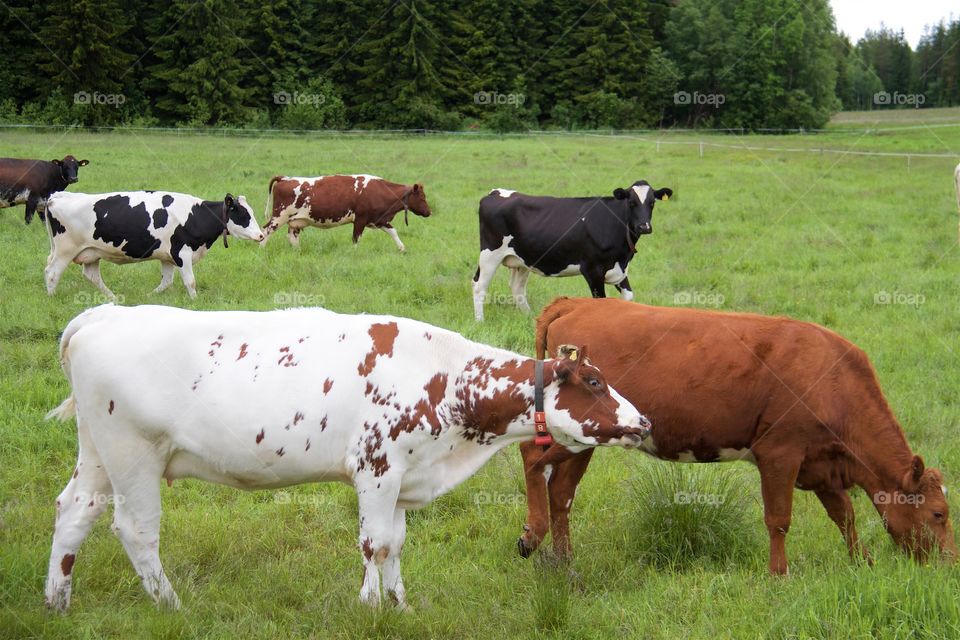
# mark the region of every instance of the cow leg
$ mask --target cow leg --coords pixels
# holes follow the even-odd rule
[[[401,253],[405,252],[405,247],[400,239],[398,234],[396,230],[391,224],[386,224],[380,227],[384,232],[385,232],[392,238],[396,245],[398,249]]]
[[[287,235],[288,241],[291,246],[296,249],[300,249],[299,237],[302,228],[295,227],[288,225],[288,230]]]
[[[409,610],[405,597],[405,592],[400,569],[400,555],[405,539],[406,531],[405,510],[398,508],[394,512],[393,531],[393,538],[390,544],[389,553],[383,565],[382,570],[385,594],[399,610]]]
[[[554,552],[557,557],[566,560],[572,558],[572,549],[569,531],[569,513],[575,498],[577,488],[591,460],[594,450],[592,448],[575,455],[568,460],[557,464],[548,483],[548,490],[550,505],[550,523]]]
[[[540,446],[528,441],[520,444],[520,449],[523,460],[527,497],[527,522],[523,528],[524,532],[518,540],[518,553],[526,559],[537,549],[549,530],[547,495],[547,484],[551,477],[556,466],[576,455],[561,445],[555,444],[545,451]]]
[[[175,264],[171,262],[161,261],[161,283],[154,289],[153,293],[158,294],[167,289],[172,283],[174,279],[175,269]]]
[[[354,219],[353,228],[352,243],[356,246],[362,234],[364,228],[364,224],[358,219]]]
[[[582,265],[580,270],[590,289],[592,297],[597,298],[605,298],[605,293],[604,284],[605,286],[604,270],[602,266],[591,266],[587,267]]]
[[[179,268],[182,280],[188,294],[191,299],[195,299],[197,295],[196,287],[196,283],[193,271],[193,256],[189,248],[184,248],[180,253],[180,257],[182,264]]]
[[[497,268],[501,263],[502,259],[500,255],[493,252],[485,250],[481,252],[476,273],[473,280],[473,296],[475,316],[477,321],[483,321],[484,317],[484,313],[483,308],[486,301],[486,294]]]
[[[113,431],[107,448],[99,448],[112,482],[116,498],[113,529],[120,540],[145,590],[157,604],[174,609],[180,608],[180,601],[165,574],[159,556],[159,541],[161,510],[160,479],[167,463],[155,444],[146,442],[134,436],[127,436]]]
[[[531,310],[527,300],[526,287],[530,271],[524,268],[511,268],[510,281],[510,285],[515,304],[523,313],[529,313]]]
[[[98,287],[101,292],[111,300],[115,299],[113,292],[106,286],[102,279],[100,271],[100,261],[96,259],[96,261],[83,264],[83,275],[91,282]]]
[[[615,287],[621,294],[622,299],[626,301],[632,301],[634,297],[631,286],[626,276]]]
[[[45,277],[48,295],[52,295],[56,289],[59,281],[63,273],[70,264],[72,260],[64,256],[51,253],[48,259],[48,264],[45,270]]]
[[[72,477],[56,501],[56,518],[45,590],[46,606],[59,611],[65,611],[69,606],[72,587],[72,571],[77,552],[97,519],[103,513],[112,494],[111,483],[86,429],[79,423],[78,428],[79,449],[77,465]]]
[[[850,497],[846,490],[835,491],[825,490],[815,492],[833,522],[838,526],[845,541],[851,558],[855,559],[862,558],[872,565],[872,559],[864,546],[860,543],[855,526],[855,514]]]
[[[395,524],[398,509],[396,505],[400,487],[399,478],[391,478],[387,475],[376,478],[372,474],[359,477],[354,481],[358,496],[360,524],[359,546],[363,556],[364,574],[359,598],[362,602],[371,606],[379,606],[381,599],[380,588],[381,584],[380,575],[381,568],[393,551],[396,555],[395,575],[390,574],[395,588],[398,581],[402,583],[399,574],[399,550],[392,550],[390,546],[396,543]]]
[[[29,196],[25,204],[25,223],[28,224],[31,222],[38,205],[38,199],[31,196]]]
[[[770,573],[777,575],[787,575],[788,566],[785,543],[791,520],[793,490],[800,468],[800,460],[792,458],[783,448],[770,452],[754,451],[761,477],[761,489],[764,505],[764,518],[770,540],[770,548],[769,567]]]

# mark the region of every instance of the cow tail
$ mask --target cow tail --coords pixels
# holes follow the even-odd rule
[[[264,218],[264,228],[270,223],[272,216],[272,212],[274,201],[274,186],[277,181],[282,180],[285,176],[276,175],[270,181],[268,187],[268,197],[266,202]]]
[[[66,421],[76,416],[76,402],[75,397],[71,394],[59,405],[54,409],[47,413],[45,417],[46,420],[53,420]]]
[[[570,310],[570,304],[576,300],[568,297],[558,297],[547,306],[541,313],[536,321],[535,346],[537,359],[545,359],[547,346],[549,325],[555,320],[564,315]]]
[[[66,378],[72,388],[72,380],[70,370],[69,348],[71,340],[79,330],[97,320],[104,311],[113,307],[112,303],[86,310],[74,319],[65,328],[59,344],[59,359]],[[77,416],[77,404],[72,390],[70,395],[55,408],[46,414],[45,419],[65,421]]]

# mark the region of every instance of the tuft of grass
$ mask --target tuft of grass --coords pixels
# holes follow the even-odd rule
[[[699,465],[670,463],[658,461],[647,465],[627,481],[631,513],[628,519],[631,550],[640,561],[657,567],[682,569],[707,562],[721,566],[751,556],[762,542],[757,534],[759,519],[756,490],[733,465]]]
[[[571,610],[571,583],[573,576],[568,566],[547,554],[540,554],[535,561],[535,582],[531,599],[535,624],[538,630],[555,634],[559,634],[566,630],[570,622]]]

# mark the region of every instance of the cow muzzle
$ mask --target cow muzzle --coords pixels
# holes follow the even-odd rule
[[[652,225],[649,223],[646,223],[639,225],[639,231],[640,235],[646,235],[652,233]]]
[[[78,182],[78,178],[76,177],[72,177],[67,180],[68,184],[73,184]]]

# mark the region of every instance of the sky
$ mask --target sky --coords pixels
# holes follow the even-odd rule
[[[956,0],[830,0],[836,20],[838,30],[847,34],[854,43],[862,37],[867,29],[877,29],[882,23],[895,30],[903,29],[908,43],[915,49],[926,25],[933,25],[943,18],[948,19],[952,12],[954,17],[960,16],[960,3]]]

